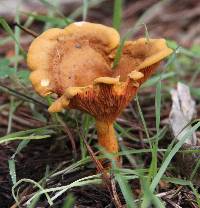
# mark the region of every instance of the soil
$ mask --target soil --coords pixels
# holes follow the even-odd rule
[[[59,127],[53,127],[54,131],[49,139],[31,141],[15,158],[17,180],[24,178],[28,178],[39,182],[44,176],[46,171],[61,170],[77,161],[81,159],[81,147],[79,141],[80,133],[83,127],[82,124],[83,115],[79,112],[70,111],[70,115],[59,114],[62,119],[67,121],[65,125],[59,125]],[[200,44],[200,1],[196,0],[185,0],[169,1],[163,6],[159,6],[151,13],[146,16],[144,21],[147,25],[149,33],[151,37],[163,37],[177,41],[181,45],[185,47],[190,47],[195,44]],[[30,85],[27,89],[27,94],[34,99],[29,102],[22,100],[19,93],[14,95],[5,91],[6,87],[13,89],[13,86],[16,92],[20,92],[20,86],[7,79],[5,80],[0,80],[0,107],[6,104],[5,108],[0,109],[0,136],[6,136],[9,119],[9,111],[10,101],[14,99],[21,102],[13,115],[11,133],[19,131],[42,127],[54,124],[54,119],[47,113],[47,104],[42,99],[31,94],[33,92]],[[106,185],[92,185],[71,189],[67,194],[72,193],[76,198],[74,207],[79,208],[110,208],[116,206],[111,199],[110,193]],[[11,193],[12,185],[12,181],[9,174],[8,161],[15,152],[18,145],[19,141],[4,143],[0,145],[0,208],[17,207]],[[131,128],[131,133],[140,140],[136,141],[125,138],[120,142],[127,147],[136,149],[148,148],[148,144],[143,141],[145,134],[143,128],[142,123],[138,122],[138,116],[136,113],[136,102],[133,100],[117,121],[122,127]],[[197,208],[198,206],[194,201],[195,197],[191,190],[185,186],[172,185],[161,181],[159,188],[159,193],[165,193],[162,198],[166,203],[166,207],[181,207],[188,208],[186,207]],[[135,24],[139,17],[150,7],[160,1],[154,0],[136,0],[138,1],[124,0],[123,21],[121,32],[123,34],[131,27]],[[68,184],[80,178],[94,174],[96,174],[96,169],[95,162],[93,161],[83,166],[79,170],[50,178],[45,183],[45,187],[55,187]],[[140,92],[140,101],[150,134],[150,136],[155,135],[155,119],[154,110],[155,101],[153,96],[155,93],[155,88],[150,87]],[[113,1],[108,0],[89,10],[87,21],[103,23],[103,24],[112,25],[112,9]],[[20,187],[19,194],[20,203],[22,207],[26,207],[25,203],[32,195],[36,190],[32,185],[25,183]],[[81,1],[62,1],[61,11],[67,16],[74,8],[77,8]],[[161,127],[165,125],[166,120],[169,115],[171,104],[169,95],[163,105],[161,115]],[[23,6],[23,11],[37,11],[45,13],[46,11],[45,7],[40,4],[35,4],[28,1]],[[14,45],[9,43],[0,47],[0,56],[10,58],[14,53]],[[27,49],[32,37],[28,34],[22,31],[21,42],[23,48]],[[93,139],[90,145],[95,153],[96,139],[94,135],[94,128],[90,128],[85,140]],[[5,13],[0,4],[0,12],[8,21],[11,26],[14,24],[14,15],[11,11]],[[135,197],[140,196],[140,187],[137,180],[133,180],[131,183]],[[57,199],[52,207],[57,208],[61,208],[66,198],[66,194],[64,194]],[[48,203],[45,197],[41,197],[36,206],[38,208],[49,207]],[[40,33],[43,25],[36,21],[31,27],[33,31]],[[164,149],[170,142],[171,135],[168,131],[161,145]],[[142,156],[145,167],[149,165],[151,159],[151,155],[147,153]],[[125,202],[117,184],[116,187],[116,194],[123,205]],[[134,168],[134,164],[132,164],[125,158],[123,158],[123,166],[129,168]],[[141,25],[134,37],[144,36],[144,29]],[[169,176],[180,177],[180,174],[175,170],[165,173]],[[7,33],[0,31],[0,38],[7,36]],[[22,68],[27,66],[23,61],[19,63]],[[197,109],[200,116],[200,109],[198,104]],[[138,162],[141,158],[137,157],[134,159]],[[26,18],[23,16],[21,21],[24,22]],[[81,20],[81,14],[76,20]],[[158,160],[162,160],[161,154]],[[11,4],[16,1],[10,0]],[[35,111],[42,115],[35,114]],[[35,99],[40,101],[35,103]]]

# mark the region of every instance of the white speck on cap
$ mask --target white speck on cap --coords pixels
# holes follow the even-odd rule
[[[79,21],[81,22],[76,22],[74,23],[75,25],[80,27],[81,26],[87,22],[84,21]]]
[[[43,87],[47,87],[49,85],[50,81],[48,79],[45,79],[41,80],[41,86]]]

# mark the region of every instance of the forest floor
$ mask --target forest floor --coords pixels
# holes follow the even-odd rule
[[[119,140],[123,164],[122,168],[113,167],[108,183],[97,173],[95,160],[91,159],[88,150],[83,141],[87,141],[94,152],[98,151],[96,146],[97,142],[94,120],[88,115],[78,111],[72,110],[54,115],[48,113],[49,99],[39,97],[34,91],[28,77],[30,72],[27,68],[25,55],[33,38],[30,34],[17,27],[15,23],[22,25],[38,34],[50,27],[64,27],[68,18],[81,22],[83,10],[81,1],[57,1],[61,4],[53,5],[46,0],[30,1],[15,5],[13,0],[6,1],[2,0],[0,4],[0,23],[2,27],[0,34],[0,208],[10,207],[15,208],[18,200],[21,207],[41,207],[68,208],[72,207],[83,208],[108,208],[120,206],[134,207],[159,207],[160,202],[170,208],[187,207],[196,208],[200,207],[200,192],[199,188],[200,180],[200,171],[198,159],[200,154],[198,147],[200,135],[199,127],[200,103],[200,2],[196,0],[159,1],[153,0],[124,1],[121,28],[120,32],[122,36],[131,28],[137,25],[132,39],[145,36],[145,29],[141,23],[145,23],[150,37],[155,38],[161,37],[169,40],[169,44],[175,51],[169,59],[162,63],[156,74],[143,85],[138,94],[118,118],[115,127]],[[195,133],[197,140],[196,146],[176,148],[176,140],[171,129],[169,117],[172,106],[171,90],[176,89],[179,82],[187,86],[196,104],[195,108],[196,112],[190,125],[188,138]],[[108,0],[93,1],[88,10],[87,21],[96,22],[112,26],[113,1]],[[47,190],[48,196],[44,194],[37,196],[39,190]],[[146,206],[142,203],[145,198],[153,204]],[[150,187],[156,184],[156,188],[152,194]],[[151,148],[151,144],[155,144],[155,149]]]

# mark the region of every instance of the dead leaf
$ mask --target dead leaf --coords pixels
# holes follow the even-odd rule
[[[177,85],[177,89],[175,90],[176,89],[171,90],[172,104],[171,112],[170,113],[169,118],[169,122],[173,132],[173,134],[179,141],[185,133],[191,128],[191,125],[188,125],[195,116],[196,114],[196,106],[195,102],[191,96],[190,91],[188,86],[184,84],[179,82]],[[188,144],[192,145],[196,145],[197,143],[196,133],[193,133],[192,137],[187,139],[185,143]]]

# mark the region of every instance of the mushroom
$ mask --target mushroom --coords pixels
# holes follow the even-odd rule
[[[27,62],[29,67],[32,71],[30,77],[30,79],[35,89],[41,96],[45,96],[55,92],[59,98],[48,108],[49,112],[58,112],[64,109],[77,109],[86,112],[95,118],[99,145],[105,148],[108,153],[117,153],[119,148],[114,129],[113,124],[118,116],[127,105],[135,94],[142,83],[154,72],[160,61],[171,54],[172,50],[168,48],[164,39],[148,39],[142,38],[135,41],[127,41],[125,43],[119,63],[115,69],[112,68],[116,50],[119,45],[120,38],[118,33],[115,29],[103,25],[86,22],[75,22],[63,29],[54,28],[46,31],[34,40],[31,45],[28,52]]]

